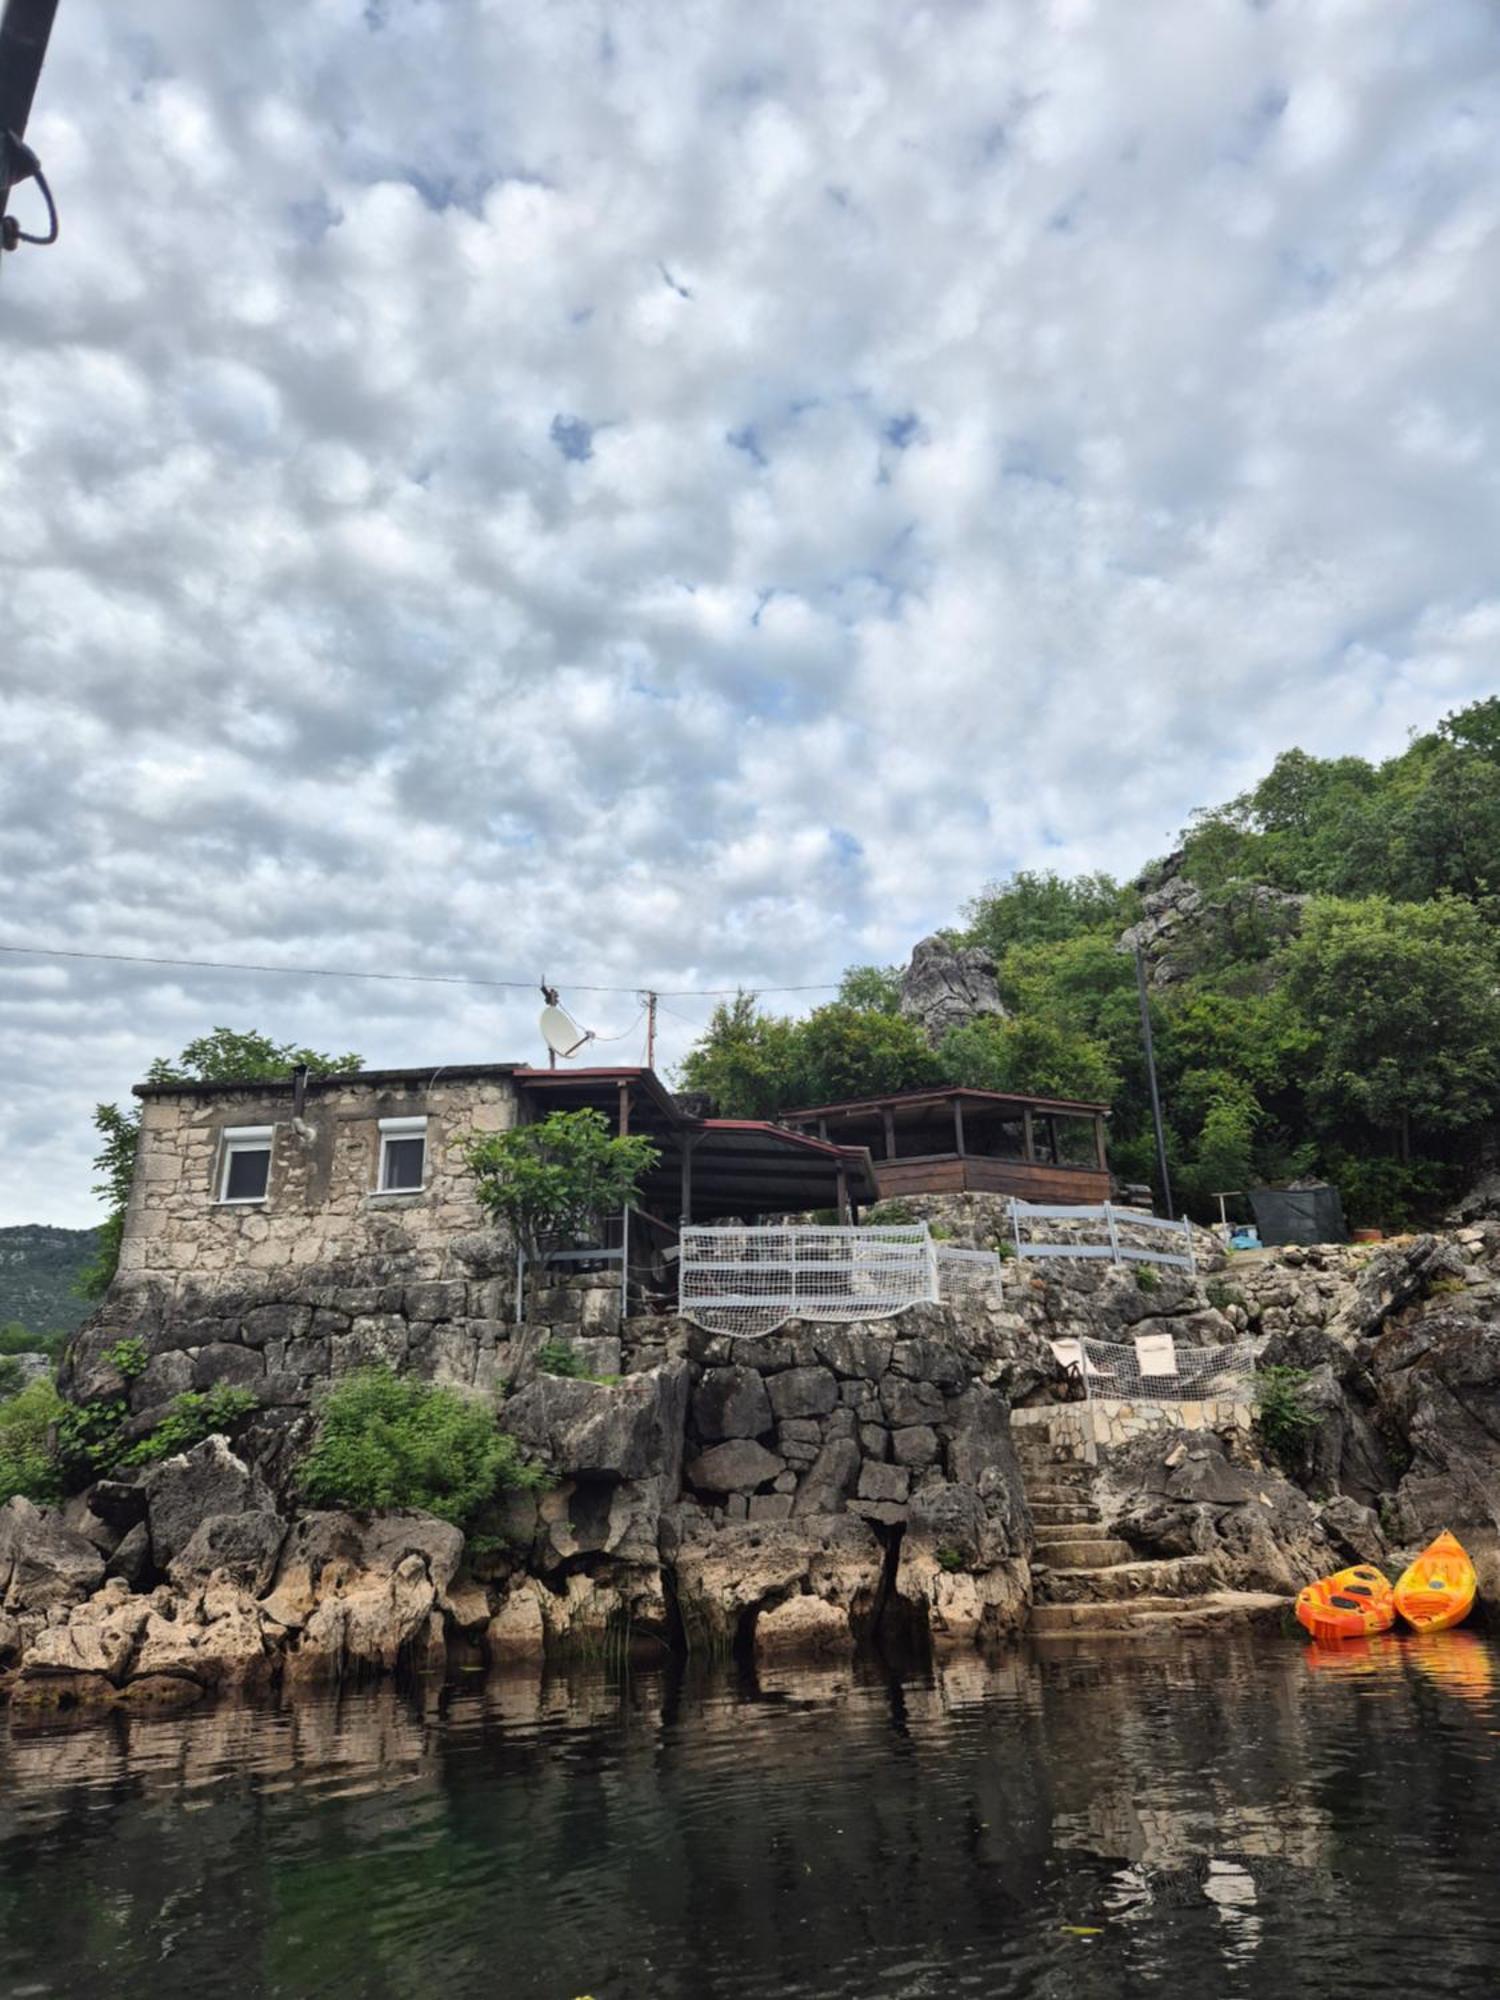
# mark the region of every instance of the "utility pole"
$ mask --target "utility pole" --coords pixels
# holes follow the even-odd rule
[[[647,1014],[646,1060],[646,1068],[654,1070],[658,997],[655,991],[647,990],[641,997],[645,1003]]]
[[[49,186],[35,153],[25,144],[25,133],[56,13],[57,0],[6,0],[0,22],[0,252],[15,249],[20,242],[44,244],[54,241],[58,233],[57,214]],[[49,234],[42,236],[21,229],[17,220],[6,213],[11,189],[30,177],[36,180],[48,208]]]
[[[1141,1017],[1143,1044],[1147,1071],[1154,1128],[1158,1168],[1167,1220],[1175,1219],[1159,1094],[1149,1010],[1148,990],[1144,957],[1141,946],[1137,943],[1134,953]]]

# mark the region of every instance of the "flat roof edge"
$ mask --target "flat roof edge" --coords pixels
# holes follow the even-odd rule
[[[309,1092],[352,1086],[380,1087],[390,1085],[419,1083],[429,1087],[442,1080],[459,1081],[510,1080],[521,1066],[514,1063],[471,1063],[369,1070],[309,1075],[306,1083]],[[132,1086],[132,1095],[142,1099],[176,1096],[243,1096],[261,1093],[289,1093],[294,1086],[291,1072],[283,1077],[250,1081],[221,1080],[217,1081],[145,1082]]]

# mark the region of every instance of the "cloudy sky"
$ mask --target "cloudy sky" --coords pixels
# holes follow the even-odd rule
[[[1,944],[562,982],[578,1014],[635,1059],[638,985],[681,990],[663,1019],[668,1062],[711,1009],[702,989],[834,982],[848,962],[896,959],[986,881],[1021,866],[1137,868],[1202,804],[1237,791],[1283,746],[1378,754],[1497,682],[1500,18],[1488,0],[942,0],[760,0],[236,0],[64,0],[31,132],[62,201],[63,242],[8,258],[0,278]],[[537,1001],[527,992],[150,970],[0,956],[0,1221],[90,1221],[90,1107],[212,1023],[251,1026],[388,1063],[533,1056]]]

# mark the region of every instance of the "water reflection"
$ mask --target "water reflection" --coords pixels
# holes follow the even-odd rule
[[[1316,1649],[1279,1637],[1219,1637],[1147,1647],[1061,1647],[896,1679],[856,1666],[742,1677],[733,1672],[472,1680],[413,1693],[385,1687],[335,1700],[9,1732],[0,1751],[0,1992],[59,2000],[104,1993],[405,1999],[449,1986],[522,2000],[739,2000],[921,1999],[925,1995],[1350,1994],[1367,1991],[1371,1966],[1345,1942],[1420,1908],[1427,1947],[1423,1993],[1487,1991],[1500,1946],[1484,1855],[1497,1807],[1495,1653],[1476,1633]]]

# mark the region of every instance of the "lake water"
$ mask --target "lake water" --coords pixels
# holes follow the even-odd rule
[[[1462,1632],[1320,1654],[1276,1634],[1042,1652],[894,1678],[875,1670],[581,1675],[537,1684],[497,1679],[411,1694],[390,1688],[276,1709],[231,1708],[65,1729],[11,1726],[0,1742],[0,1994],[20,1996],[287,1996],[495,1996],[507,2000],[733,2000],[995,1996],[1487,1994],[1500,1985],[1500,1653]],[[1409,1975],[1394,1955],[1410,1938],[1422,1957]]]

